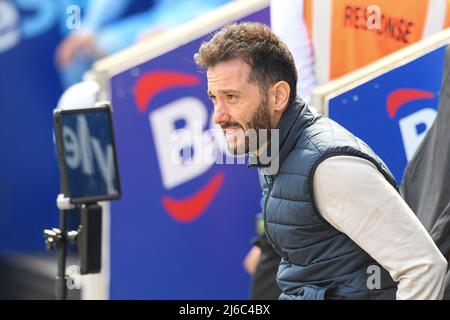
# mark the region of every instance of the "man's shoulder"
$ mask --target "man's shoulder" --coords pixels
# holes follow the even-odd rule
[[[360,141],[352,133],[333,120],[323,115],[316,115],[309,125],[305,126],[300,134],[296,144],[295,149],[308,149],[315,150],[322,154],[331,148],[342,147],[347,147],[360,149]]]

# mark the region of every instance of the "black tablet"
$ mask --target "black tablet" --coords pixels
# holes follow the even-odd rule
[[[103,103],[99,106],[94,108],[63,110],[58,108],[54,110],[55,132],[59,166],[60,168],[62,193],[75,204],[93,203],[93,202],[117,199],[121,197],[120,183],[114,137],[111,109],[109,103]]]

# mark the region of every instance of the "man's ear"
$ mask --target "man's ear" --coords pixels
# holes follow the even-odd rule
[[[273,85],[271,89],[272,93],[271,97],[272,99],[272,110],[275,112],[280,112],[282,113],[287,107],[289,102],[290,92],[290,88],[289,84],[285,81],[279,81]]]

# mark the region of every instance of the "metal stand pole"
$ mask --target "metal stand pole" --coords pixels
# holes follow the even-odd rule
[[[67,231],[67,216],[70,210],[77,208],[70,203],[70,199],[66,198],[61,194],[57,199],[57,205],[60,210],[60,214],[59,229],[56,228],[44,230],[44,237],[47,250],[57,250],[58,267],[55,288],[55,295],[57,300],[67,300],[67,289],[66,264],[67,252],[69,243],[78,246],[80,257],[80,268],[81,274],[97,273],[101,271],[101,250],[102,228],[102,208],[99,204],[95,203],[84,204],[79,207],[81,210],[81,223],[78,231]]]
[[[44,237],[47,250],[56,250],[57,252],[58,267],[55,288],[55,297],[59,300],[64,300],[67,298],[66,271],[66,264],[67,250],[69,239],[73,242],[76,240],[77,232],[67,232],[67,216],[68,212],[76,207],[70,203],[70,199],[66,198],[61,193],[57,198],[57,205],[60,211],[59,229],[55,228],[44,230]]]
[[[55,288],[55,294],[57,300],[66,300],[67,294],[66,278],[65,274],[66,268],[67,244],[67,210],[60,210],[60,236],[56,245],[58,258],[58,270]]]

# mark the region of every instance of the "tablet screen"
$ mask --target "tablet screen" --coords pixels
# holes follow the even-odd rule
[[[91,201],[97,201],[114,199],[120,197],[120,189],[110,107],[101,107],[100,108],[60,111],[55,114],[60,166],[62,170],[62,182],[64,195],[70,198],[73,203],[83,203]]]

